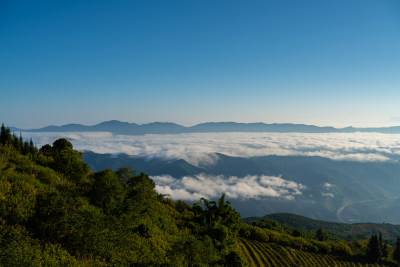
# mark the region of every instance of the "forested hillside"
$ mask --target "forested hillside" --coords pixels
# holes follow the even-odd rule
[[[325,239],[322,233],[303,235],[301,229],[289,233],[275,220],[262,220],[248,224],[240,221],[240,215],[222,195],[217,201],[210,201],[203,198],[191,205],[181,201],[173,201],[167,196],[159,194],[152,179],[144,173],[137,174],[132,168],[124,167],[114,171],[110,169],[93,172],[82,159],[82,153],[75,151],[68,140],[61,139],[37,149],[32,142],[25,142],[22,137],[11,134],[10,130],[2,126],[0,138],[0,266],[145,266],[154,265],[187,266],[322,266],[326,264],[334,266],[361,266],[369,264],[394,265],[400,254],[400,240],[393,246],[387,245],[385,239],[376,235],[355,241],[333,240]]]
[[[310,231],[314,232],[320,229],[324,229],[324,231],[336,239],[354,240],[360,238],[382,233],[383,237],[391,243],[394,244],[398,236],[400,236],[400,225],[396,225],[387,223],[353,223],[353,224],[333,222],[311,219],[303,216],[287,213],[272,213],[274,214],[269,214],[262,217],[251,217],[245,218],[242,220],[249,223],[254,222],[258,222],[262,220],[273,220],[278,222],[289,229],[301,228],[305,231]]]
[[[91,171],[86,163],[82,162],[82,153],[73,150],[72,144],[65,139],[58,139],[51,145],[46,145],[39,149],[26,150],[22,139],[14,136],[3,126],[1,135],[0,156],[0,261],[2,266],[79,265],[85,266],[100,265],[187,265],[240,265],[241,259],[236,247],[236,238],[240,225],[240,214],[233,209],[223,196],[216,202],[203,199],[192,206],[180,201],[176,202],[156,192],[154,183],[145,173],[137,174],[131,168],[122,168],[117,171],[107,169],[97,172]]]

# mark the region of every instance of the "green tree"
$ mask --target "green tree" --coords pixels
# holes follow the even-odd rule
[[[225,263],[226,261],[227,266],[237,267],[244,266],[244,262],[240,254],[241,253],[239,253],[235,251],[231,251],[225,258]]]
[[[53,149],[59,151],[61,151],[73,149],[73,145],[68,140],[64,138],[60,138],[53,142]]]
[[[263,219],[258,223],[255,225],[261,228],[265,228],[273,230],[280,232],[282,232],[282,226],[277,221],[269,219],[268,220],[264,219]]]
[[[43,154],[47,156],[51,156],[52,154],[52,146],[48,144],[47,144],[43,146],[42,146],[39,151],[39,153]]]
[[[122,167],[117,170],[116,173],[122,185],[123,185],[126,187],[130,186],[129,185],[128,181],[132,180],[130,179],[136,179],[134,178],[136,175],[136,171],[134,170],[130,167]]]
[[[201,198],[200,205],[195,203],[193,207],[195,214],[199,214],[199,221],[205,228],[208,235],[212,237],[217,242],[216,246],[220,249],[225,248],[235,242],[237,234],[240,228],[240,213],[231,207],[231,203],[229,201],[225,201],[225,194],[223,194],[218,201],[209,201],[205,198]]]
[[[372,262],[377,262],[379,259],[381,255],[381,253],[379,245],[379,240],[377,235],[372,235],[370,239],[369,240],[367,247],[367,258]]]
[[[380,231],[378,240],[379,244],[379,257],[378,259],[379,263],[380,263],[382,259],[383,249],[383,239],[382,234]]]
[[[399,267],[400,265],[400,237],[397,237],[397,239],[393,253],[393,259],[397,261]]]
[[[321,228],[316,231],[315,238],[319,241],[323,241],[325,240],[325,236],[323,231]]]
[[[19,138],[15,133],[11,134],[10,128],[4,126],[4,122],[1,127],[0,136],[0,144],[6,145],[4,144],[6,144],[10,145],[16,149],[20,153],[25,155],[30,153],[31,154],[36,154],[37,150],[32,141],[29,144],[28,142],[23,140],[21,133],[20,132]]]
[[[2,123],[0,135],[0,142],[1,144],[5,144],[7,138],[6,135],[6,128],[4,124],[5,123]]]
[[[291,235],[295,237],[301,237],[302,235],[302,234],[299,230],[295,229],[293,230]]]
[[[21,141],[21,135],[19,139],[14,133],[12,136],[12,143],[13,147],[17,149],[18,151],[22,152],[23,144],[23,140],[21,143],[20,139]]]
[[[31,231],[35,233],[37,237],[48,242],[52,242],[55,243],[59,242],[71,233],[73,231],[68,226],[66,222],[71,216],[72,206],[67,197],[63,196],[57,192],[45,192],[37,197],[34,216],[33,216],[28,224]]]
[[[12,144],[12,137],[11,132],[9,128],[4,126],[4,122],[1,127],[0,140],[1,144]]]
[[[157,196],[157,193],[155,189],[155,184],[153,180],[146,174],[144,173],[139,174],[141,175],[137,175],[131,178],[127,181],[128,183],[130,194],[135,198],[140,201],[152,200],[153,199]]]
[[[122,205],[125,197],[126,191],[120,181],[118,176],[115,172],[110,169],[106,169],[99,172],[94,175],[94,181],[92,187],[90,196],[91,202],[95,205],[102,208],[105,213],[109,214],[113,213],[122,208]]]
[[[384,243],[383,247],[382,248],[382,259],[383,257],[386,261],[389,253],[389,251],[387,243]]]
[[[23,150],[23,142],[24,144],[23,138],[21,132],[19,138],[18,142],[18,151],[22,152]],[[16,146],[13,147],[16,147],[17,148]]]
[[[73,182],[80,183],[84,181],[89,171],[89,167],[82,159],[83,153],[79,152],[73,150],[73,146],[69,141],[64,138],[60,138],[54,142],[52,148],[48,145],[43,146],[39,151],[45,155],[52,157],[54,160],[50,167],[59,172],[64,174],[67,178],[73,181]],[[27,144],[27,148],[29,151],[29,144]]]
[[[37,149],[32,139],[30,139],[29,146],[29,153],[34,154],[38,153],[37,152]]]

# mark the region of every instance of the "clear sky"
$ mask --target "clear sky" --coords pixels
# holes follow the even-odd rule
[[[0,121],[12,126],[31,128],[53,124],[80,123],[90,125],[110,119],[140,123],[159,121],[169,121],[187,125],[210,121],[265,122],[285,122],[340,126],[373,126],[400,125],[400,2],[383,0],[287,1],[220,0],[102,1],[26,1],[0,0]]]

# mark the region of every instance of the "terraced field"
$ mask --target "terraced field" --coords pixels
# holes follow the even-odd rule
[[[277,266],[281,267],[286,266],[337,266],[339,267],[344,266],[348,267],[357,266],[366,266],[370,267],[375,266],[383,266],[385,265],[371,264],[364,264],[359,262],[344,260],[337,256],[305,252],[288,247],[284,247],[273,243],[261,243],[257,241],[244,239],[245,238],[239,238],[239,246],[242,255],[247,262],[249,266]]]

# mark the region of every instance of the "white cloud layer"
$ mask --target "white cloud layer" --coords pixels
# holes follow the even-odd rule
[[[60,137],[66,137],[70,139],[76,150],[89,150],[99,153],[123,153],[145,157],[159,157],[167,159],[183,159],[196,166],[211,164],[218,160],[217,152],[231,156],[244,157],[274,155],[285,156],[294,155],[326,157],[335,160],[346,160],[367,162],[372,161],[384,161],[400,158],[400,135],[396,134],[364,133],[199,133],[158,135],[154,134],[138,136],[122,135],[115,135],[106,132],[54,133],[23,133],[24,138],[31,138],[40,146],[52,142]]]
[[[324,183],[322,187],[327,190],[329,190],[332,186],[332,184],[328,183]]]
[[[224,194],[231,199],[257,199],[263,197],[285,198],[283,199],[293,200],[296,195],[301,195],[305,186],[300,184],[277,177],[271,176],[253,176],[249,175],[244,177],[237,177],[233,176],[229,177],[208,175],[204,174],[200,174],[193,176],[186,176],[180,179],[176,179],[168,175],[158,176],[151,177],[155,181],[157,191],[162,194],[169,194],[173,199],[190,200],[198,200],[202,197],[213,199],[217,198]]]
[[[327,193],[321,192],[321,194],[323,197],[330,198],[334,198],[334,194],[332,193]]]

